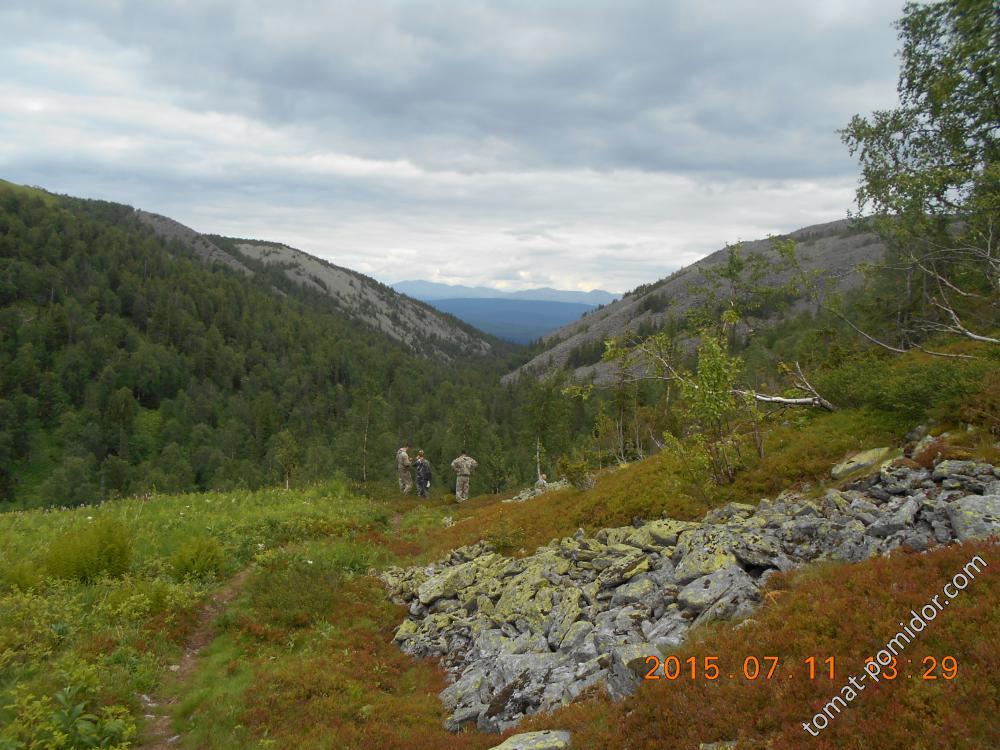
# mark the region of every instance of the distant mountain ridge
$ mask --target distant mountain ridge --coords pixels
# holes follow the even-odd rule
[[[305,288],[329,297],[341,312],[359,323],[381,332],[421,354],[451,358],[456,355],[485,355],[494,350],[496,343],[471,326],[420,301],[400,293],[368,276],[334,264],[278,242],[230,238],[202,234],[168,217],[137,209],[135,217],[163,240],[179,242],[193,252],[197,258],[208,265],[220,265],[249,276],[257,275],[254,268],[270,267],[281,271],[287,279]]]
[[[594,306],[609,304],[620,296],[603,290],[580,291],[555,289],[550,287],[545,287],[513,292],[507,292],[483,286],[452,285],[421,280],[408,280],[391,284],[392,289],[419,300],[428,301],[444,299],[510,299],[578,303]]]

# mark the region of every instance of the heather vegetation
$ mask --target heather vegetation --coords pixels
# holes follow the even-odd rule
[[[700,283],[700,304],[661,325],[645,324],[571,352],[567,368],[502,386],[500,376],[547,344],[441,361],[354,322],[325,298],[261,264],[253,277],[202,263],[190,250],[152,235],[126,207],[0,184],[0,500],[0,669],[0,750],[155,747],[169,739],[184,748],[489,748],[500,740],[468,727],[451,734],[438,693],[448,684],[441,663],[406,656],[392,639],[407,610],[392,602],[375,574],[391,566],[422,566],[478,541],[509,558],[525,558],[550,541],[660,518],[699,520],[710,510],[792,493],[805,505],[881,469],[876,463],[833,480],[830,467],[867,449],[886,447],[898,470],[932,470],[941,460],[966,459],[1000,465],[1000,329],[997,245],[996,57],[989,55],[990,3],[944,2],[906,7],[900,110],[853,120],[843,136],[864,166],[859,200],[889,251],[858,288],[838,295],[799,263],[794,243],[776,239],[783,273],[769,274],[765,260],[735,245]],[[520,728],[571,729],[575,748],[644,748],[733,740],[752,748],[991,747],[996,738],[1000,625],[996,540],[982,539],[918,552],[905,545],[861,563],[821,562],[768,576],[760,608],[745,622],[712,622],[677,648],[679,659],[718,657],[721,669],[736,673],[748,657],[778,656],[788,668],[779,679],[682,679],[653,682],[617,703],[595,686],[555,713],[531,716]],[[913,606],[921,605],[976,553],[991,564],[921,639],[898,679],[880,684],[813,742],[800,727]],[[425,449],[436,472],[430,499],[400,498],[393,478],[393,451],[405,439]],[[479,461],[470,502],[455,505],[444,466],[465,446]],[[567,484],[520,502],[503,502],[543,472]],[[605,383],[572,382],[568,370],[601,362],[615,374]],[[956,659],[958,679],[924,678],[925,656]],[[807,658],[837,660],[836,679],[803,678]],[[642,312],[669,312],[670,300],[655,296]],[[221,252],[235,242],[214,237]]]

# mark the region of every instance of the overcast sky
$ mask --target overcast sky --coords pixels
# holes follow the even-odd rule
[[[852,204],[858,169],[836,134],[854,114],[894,106],[896,77],[894,21],[902,12],[902,0],[743,1],[701,0],[334,2],[3,0],[0,11],[0,177],[62,193],[119,201],[170,216],[200,231],[281,241],[388,282],[415,278],[518,289],[535,286],[621,291],[656,279],[724,245],[844,217]]]

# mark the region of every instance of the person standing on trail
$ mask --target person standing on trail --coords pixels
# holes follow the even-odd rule
[[[478,462],[469,456],[464,448],[461,455],[452,461],[451,468],[457,473],[456,490],[456,498],[459,503],[468,500],[470,476],[473,470],[478,467]]]
[[[426,458],[423,450],[419,450],[417,457],[414,463],[417,493],[419,497],[426,499],[429,495],[431,476],[431,467]]]
[[[411,460],[408,454],[409,446],[408,442],[404,442],[397,452],[396,457],[396,465],[400,490],[405,495],[409,494],[413,487],[413,482],[410,469],[411,465]]]

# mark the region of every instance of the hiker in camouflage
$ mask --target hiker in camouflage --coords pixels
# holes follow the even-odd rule
[[[409,494],[413,487],[413,482],[410,469],[411,465],[411,461],[408,455],[409,445],[408,441],[404,443],[397,452],[396,457],[396,463],[399,485],[401,491],[404,495]]]
[[[468,500],[469,492],[469,482],[472,471],[478,467],[478,462],[469,456],[463,448],[461,455],[452,461],[451,468],[457,473],[456,488],[456,498],[459,503]]]

